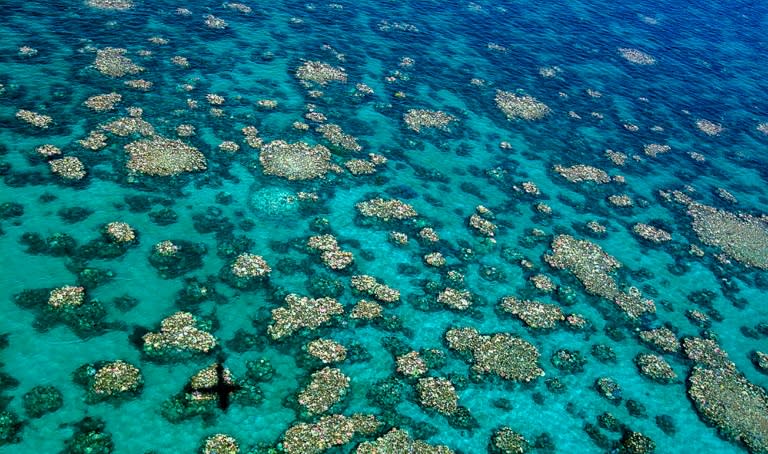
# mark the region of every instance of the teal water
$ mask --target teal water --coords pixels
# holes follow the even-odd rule
[[[248,14],[219,2],[189,1],[187,16],[173,2],[141,0],[125,11],[98,9],[82,1],[51,2],[9,2],[0,21],[0,209],[1,293],[3,334],[0,452],[85,452],[83,439],[73,441],[77,423],[88,417],[101,422],[110,440],[99,452],[199,452],[206,437],[221,432],[236,438],[242,452],[290,452],[282,442],[288,428],[332,414],[370,413],[381,422],[375,433],[359,434],[327,452],[351,452],[398,426],[415,438],[463,453],[493,452],[492,435],[505,426],[527,438],[531,452],[637,452],[619,440],[637,431],[654,441],[656,452],[766,452],[766,442],[744,445],[745,435],[765,436],[767,406],[756,409],[759,429],[730,432],[701,414],[688,394],[694,362],[683,353],[663,353],[678,379],[663,385],[641,375],[633,361],[638,354],[654,352],[637,338],[640,331],[667,326],[679,337],[714,338],[746,380],[763,389],[768,381],[752,353],[768,351],[766,180],[768,147],[765,75],[765,7],[747,3],[699,6],[642,2],[618,6],[585,1],[546,5],[521,2],[296,2],[248,3]],[[143,137],[106,133],[108,146],[94,153],[77,142],[110,121],[128,116],[130,107],[139,107],[159,137],[176,138],[179,124],[194,125],[197,134],[179,138],[205,155],[207,170],[156,177],[128,170],[125,146]],[[631,320],[609,301],[587,292],[573,273],[547,264],[554,237],[565,234],[597,244],[623,265],[613,276],[623,287],[635,286],[656,304],[656,312]],[[445,343],[447,329],[472,326],[482,334],[509,333],[535,345],[545,375],[525,384],[489,375],[475,377],[466,358]],[[183,392],[192,375],[216,361],[223,362],[238,383],[246,385],[246,361],[268,359],[275,375],[257,384],[262,401],[210,407],[206,414],[172,422],[162,410],[165,401]],[[324,414],[308,416],[295,401],[321,364],[308,358],[303,346],[322,336],[346,345],[349,357],[336,365],[351,380],[345,397]],[[325,145],[338,169],[318,179],[293,181],[264,171],[265,147],[249,147],[241,129],[255,125],[264,144],[277,140]],[[416,382],[396,372],[395,354],[422,349],[441,349],[446,359],[424,375],[449,378],[470,417],[464,427],[420,402]],[[142,349],[141,334],[159,331],[160,321],[181,310],[214,322],[210,331],[220,342],[215,351],[192,357],[152,357]],[[346,312],[315,330],[303,330],[277,342],[266,331],[287,293],[336,297]],[[72,376],[82,364],[124,360],[141,369],[144,386],[135,394],[94,402]],[[87,267],[111,272],[112,279],[86,285],[86,301],[99,301],[105,312],[93,329],[79,329],[46,303],[51,289],[83,283],[77,276]],[[500,299],[511,296],[553,304],[590,321],[587,330],[534,330],[497,308]],[[720,242],[698,236],[683,205],[664,200],[659,191],[681,190],[702,205],[752,216],[754,230],[724,229]],[[351,275],[368,274],[400,292],[400,302],[382,305],[386,321],[363,323],[348,316],[361,295],[350,288]],[[165,278],[150,262],[156,244],[166,240],[199,246],[202,262]],[[323,218],[342,250],[352,252],[355,264],[343,271],[329,269],[305,243],[320,232]],[[498,90],[532,96],[549,107],[550,113],[539,120],[508,119],[494,102]],[[272,269],[268,280],[237,289],[223,272],[244,252],[262,256]],[[355,205],[378,197],[401,200],[419,212],[415,219],[385,222],[364,218]],[[48,143],[82,162],[87,176],[75,182],[54,174],[35,148]],[[129,224],[139,237],[116,256],[99,256],[83,246],[96,239],[103,250],[113,246],[101,231],[115,220]],[[102,74],[94,66],[98,49],[119,47],[144,72],[118,77]],[[358,141],[361,151],[346,150],[327,141],[306,116],[309,105]],[[41,384],[61,391],[62,407],[36,418],[25,408],[23,395]],[[345,69],[346,81],[304,85],[296,72],[309,60]],[[442,110],[456,119],[445,128],[409,129],[403,118],[410,109]],[[626,181],[569,183],[553,166],[590,165]],[[449,310],[435,299],[449,285],[471,292],[474,304],[466,311]],[[71,236],[78,245],[57,255],[51,247],[30,248],[30,232],[45,240],[60,232]],[[580,352],[587,363],[575,373],[556,368],[550,357],[562,348]],[[642,221],[671,232],[672,240],[659,245],[640,240],[631,229]],[[372,175],[352,175],[343,165],[353,159],[368,159],[371,152],[388,158]],[[494,242],[468,225],[479,204],[493,210]],[[594,381],[608,375],[622,386],[622,401],[617,406],[595,391]],[[89,97],[112,92],[123,96],[111,111],[96,112],[82,105]],[[383,405],[374,392],[391,378],[403,389],[396,406]],[[608,411],[622,424],[616,431],[600,428],[601,439],[585,429]],[[52,124],[40,129],[15,117],[20,108],[52,117]],[[528,279],[543,273],[561,290],[550,294],[537,291]],[[631,63],[619,51],[635,48],[653,57],[652,65]],[[590,353],[598,343],[612,347],[616,362],[603,363]],[[45,297],[31,306],[19,303],[19,294],[41,288]],[[425,265],[423,255],[440,251],[448,262],[442,269]],[[435,245],[418,239],[420,228],[433,227],[441,239]],[[695,325],[686,314],[694,309],[710,314],[709,325]],[[671,151],[654,157],[643,153],[647,144],[668,144]],[[196,283],[206,288],[208,298],[179,298]],[[387,239],[391,230],[407,233],[410,243],[399,247]],[[607,197],[628,194],[634,206],[616,208]],[[627,155],[626,164],[618,166],[604,155],[607,148]],[[696,126],[702,118],[723,128],[711,136]],[[88,217],[66,220],[63,210],[85,207]],[[125,86],[132,78],[153,82],[146,92]],[[205,26],[209,13],[227,22],[224,30]],[[725,243],[759,260],[743,264]],[[545,384],[554,377],[566,386],[563,393],[552,392]],[[292,199],[301,191],[316,193],[315,203]],[[217,149],[224,140],[240,145],[234,154]],[[523,194],[522,183],[534,182],[541,195]],[[662,430],[658,416],[670,417],[676,430]],[[597,235],[585,226],[597,220],[607,231]],[[464,274],[463,284],[450,283],[449,270]],[[225,97],[222,105],[209,105],[207,93]],[[700,291],[712,292],[704,305],[693,302]],[[163,209],[173,210],[175,220],[159,222]],[[716,195],[719,188],[735,196],[736,204]],[[629,400],[642,404],[644,412],[629,412]],[[361,96],[357,83],[369,85],[374,94]],[[538,213],[538,202],[552,207],[551,216]],[[188,68],[173,64],[175,55],[188,58]],[[278,102],[273,110],[257,105],[266,98]],[[692,244],[703,250],[702,258],[688,253]],[[20,55],[23,45],[38,51],[33,55]],[[118,297],[134,297],[134,304],[121,305]],[[232,342],[246,332],[252,343]]]

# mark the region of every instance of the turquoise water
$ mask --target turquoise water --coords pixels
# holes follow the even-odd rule
[[[83,1],[9,2],[0,21],[0,204],[4,204],[0,223],[2,332],[9,343],[2,351],[2,409],[22,424],[15,428],[2,421],[0,452],[85,452],[72,440],[83,417],[97,418],[112,441],[101,452],[199,452],[205,438],[220,432],[236,438],[242,452],[281,452],[286,431],[300,423],[314,423],[327,414],[370,414],[381,422],[376,432],[357,435],[327,452],[349,452],[397,427],[418,439],[464,453],[493,452],[492,434],[505,426],[527,438],[532,452],[620,452],[622,437],[637,431],[653,440],[656,452],[744,452],[748,449],[700,414],[687,392],[695,362],[682,353],[663,353],[678,379],[663,385],[639,374],[633,358],[652,351],[637,333],[667,325],[677,336],[714,338],[747,381],[764,388],[768,381],[752,352],[768,352],[768,311],[765,307],[768,229],[765,219],[768,141],[765,59],[766,8],[746,2],[723,5],[612,5],[586,1],[532,5],[525,2],[294,2],[248,3],[249,13],[219,2],[189,1],[186,15],[173,2],[142,0],[126,10],[99,9]],[[157,136],[181,140],[204,154],[207,170],[160,177],[128,169],[126,145],[143,139],[137,132],[124,137],[106,132],[107,146],[94,152],[77,143],[106,123],[127,116],[137,106]],[[551,266],[546,259],[558,234],[594,242],[623,265],[612,275],[624,291],[632,285],[655,302],[656,312],[632,320],[607,299],[588,292],[572,272]],[[446,330],[471,326],[484,335],[509,333],[535,346],[544,376],[526,383],[473,373],[467,358],[447,345]],[[182,393],[193,374],[220,360],[239,385],[259,388],[261,401],[209,407],[206,415],[170,422],[163,403]],[[347,359],[335,365],[350,379],[348,393],[326,413],[310,415],[296,402],[314,372],[325,367],[306,353],[305,344],[322,336],[347,347]],[[461,427],[420,400],[416,379],[397,373],[396,356],[421,349],[440,349],[446,358],[423,375],[450,379],[471,423]],[[161,321],[182,309],[210,322],[218,347],[204,354],[154,357],[143,350],[142,334],[159,330]],[[330,162],[341,167],[317,179],[291,180],[270,173],[262,161],[275,140],[327,146]],[[266,330],[288,293],[311,297],[334,296],[345,310],[315,330],[303,329],[276,342]],[[123,359],[141,370],[144,385],[137,393],[94,401],[72,375],[81,365]],[[549,303],[589,320],[589,329],[534,330],[497,308],[500,299],[512,296]],[[752,231],[726,225],[722,242],[697,233],[683,204],[667,201],[658,192],[681,190],[699,204],[752,216]],[[381,304],[385,320],[363,323],[348,315],[362,295],[351,289],[351,275],[367,274],[400,292],[399,302]],[[74,320],[47,303],[51,290],[65,286],[85,286],[85,307],[104,307],[95,327],[77,328],[85,315],[77,308]],[[532,96],[550,111],[540,119],[507,118],[494,101],[498,90]],[[166,239],[198,252],[200,261],[165,275],[153,264],[155,246]],[[262,256],[271,268],[270,277],[239,288],[226,272],[241,252]],[[310,236],[331,232],[355,262],[344,270],[331,269],[306,244]],[[386,222],[364,217],[356,205],[379,197],[409,203],[419,216]],[[55,174],[36,148],[49,143],[82,162],[87,176],[74,181]],[[116,77],[98,72],[97,50],[120,48],[143,72]],[[62,407],[35,418],[25,406],[23,396],[36,386],[54,386],[61,394]],[[310,109],[320,113],[358,141],[361,151],[344,150],[315,130],[321,124],[304,117]],[[553,167],[589,165],[626,181],[569,183]],[[296,72],[312,60],[343,69],[347,80],[304,84]],[[445,127],[410,129],[403,118],[410,109],[440,110],[454,118]],[[466,311],[452,310],[436,301],[446,286],[470,292],[474,304]],[[580,352],[586,362],[581,371],[561,371],[550,359],[562,348]],[[493,242],[469,225],[479,204],[493,211]],[[671,241],[659,245],[639,239],[632,228],[644,222],[671,233]],[[594,381],[608,375],[622,386],[622,402],[616,405],[595,391]],[[601,444],[584,429],[608,411],[623,425],[618,431],[598,429],[606,440]],[[354,159],[370,160],[369,152],[388,158],[369,175],[353,175],[343,164]],[[104,234],[106,224],[127,222],[138,238],[121,246]],[[390,377],[402,386],[396,405],[387,407],[373,393]],[[113,109],[98,113],[82,104],[90,97],[113,92],[122,96]],[[247,382],[247,362],[265,358],[274,375],[257,383]],[[16,117],[20,108],[52,117],[51,125],[41,129]],[[529,279],[542,273],[560,290],[550,294],[536,290]],[[653,58],[653,64],[638,64],[623,57],[620,49],[636,49]],[[602,363],[591,352],[598,343],[612,347],[616,362]],[[83,283],[82,269],[109,271],[111,280]],[[50,236],[69,234],[77,246],[57,253]],[[686,315],[690,309],[710,313],[710,323],[699,327]],[[241,130],[254,125],[264,146],[250,146]],[[418,238],[421,227],[433,227],[441,239],[433,244]],[[652,157],[643,151],[647,144],[669,144],[670,151]],[[179,298],[196,283],[206,288],[205,298]],[[424,254],[442,252],[446,266],[427,266]],[[614,207],[607,197],[628,194],[634,206]],[[392,230],[409,235],[408,245],[396,245],[388,239]],[[24,290],[41,290],[33,305],[19,302]],[[605,156],[607,148],[628,155],[623,166]],[[224,29],[205,26],[208,14],[227,22]],[[136,78],[153,83],[147,91],[123,83]],[[230,154],[217,148],[224,141],[236,142],[240,150]],[[707,305],[693,303],[695,293],[712,291]],[[194,125],[195,135],[179,138],[178,125]],[[670,416],[676,430],[663,431],[658,416]],[[73,206],[87,209],[82,219],[64,216]],[[556,377],[567,389],[555,394],[546,385]],[[287,166],[291,172],[311,160],[295,156]],[[534,182],[540,195],[525,194],[523,182]],[[585,226],[596,220],[607,230],[599,235]],[[725,243],[758,259],[747,263]],[[28,234],[38,234],[46,245],[33,248]],[[630,399],[644,406],[643,414],[629,412]],[[298,192],[314,193],[317,201],[298,201]],[[224,96],[222,105],[210,105],[207,94]],[[251,343],[232,342],[240,332],[251,336]],[[463,284],[449,279],[449,270],[463,274]],[[547,203],[553,214],[541,215],[536,204]],[[259,107],[259,100],[276,100],[276,108]],[[188,59],[187,68],[171,62],[176,55]],[[705,133],[706,125],[723,127],[715,136]],[[736,197],[736,204],[718,195],[718,188]],[[703,250],[702,258],[688,252],[692,244]],[[360,82],[374,91],[362,96]]]

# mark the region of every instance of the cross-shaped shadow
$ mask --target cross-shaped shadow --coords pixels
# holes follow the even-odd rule
[[[217,398],[218,407],[225,412],[229,408],[231,395],[243,389],[243,387],[235,383],[226,377],[223,354],[218,356],[216,366],[216,375],[217,379],[215,384],[211,386],[198,388],[188,385],[187,392],[196,392],[208,394],[215,394]]]

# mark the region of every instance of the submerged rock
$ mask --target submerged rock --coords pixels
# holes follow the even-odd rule
[[[8,411],[0,411],[0,446],[7,444],[18,443],[21,441],[20,433],[22,428],[22,423],[19,417],[15,413]]]
[[[68,454],[108,454],[114,452],[114,445],[111,434],[105,431],[105,422],[99,418],[86,417],[75,425],[76,431],[66,442],[63,453]]]
[[[60,391],[55,386],[35,386],[23,395],[23,405],[27,415],[33,418],[39,418],[48,413],[54,412],[60,409],[63,404],[63,397]]]

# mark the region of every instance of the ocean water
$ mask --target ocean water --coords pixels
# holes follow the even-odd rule
[[[765,69],[768,8],[753,2],[690,4],[571,2],[310,2],[26,1],[7,1],[0,19],[0,291],[2,347],[0,393],[0,452],[97,452],[138,453],[237,452],[203,448],[206,438],[218,433],[234,437],[241,452],[353,452],[398,427],[414,438],[462,453],[519,452],[496,446],[494,434],[505,427],[525,437],[529,452],[768,452],[768,369],[755,352],[768,352],[768,217],[768,80]],[[543,375],[526,382],[473,371],[473,358],[448,346],[446,331],[470,327],[487,336],[505,332],[534,346]],[[622,266],[608,274],[623,293],[635,286],[656,310],[634,318],[581,282],[594,278],[597,265],[579,249],[572,251],[584,274],[548,262],[563,234],[595,244]],[[324,364],[308,355],[307,343],[323,337],[347,347],[347,358],[331,365],[349,378],[347,393],[327,410],[310,415],[298,397]],[[182,352],[147,353],[146,335],[179,310],[208,321],[217,347],[197,355]],[[129,167],[131,144],[159,137],[178,140],[202,153],[206,167],[167,176]],[[246,390],[205,394],[214,402],[177,421],[162,410],[174,396],[193,396],[190,377],[215,362],[230,371],[235,386],[258,388],[256,401],[245,402]],[[304,451],[285,441],[292,428],[319,422],[329,414],[376,416],[378,428]],[[336,298],[344,313],[309,315],[306,327],[277,340],[268,329],[287,295]],[[504,297],[539,301],[588,320],[586,329],[572,329],[562,320],[550,329],[533,329],[498,307]],[[657,353],[639,335],[665,325],[682,339],[711,338],[732,362],[720,369],[687,350]],[[740,411],[707,413],[690,393],[696,367],[743,379],[753,386],[741,398],[714,394],[706,400]],[[350,286],[355,275],[369,275],[401,293],[398,302],[381,302],[383,317],[366,323],[349,316],[359,299],[376,300]],[[441,415],[419,392],[425,376],[450,380],[462,411]],[[306,244],[311,236],[330,232],[355,261],[342,270],[329,266]],[[233,285],[232,264],[244,253],[262,256],[272,271],[246,288]],[[123,360],[140,370],[142,387],[122,393],[106,370],[94,376],[101,362]],[[378,198],[408,204],[418,215],[402,220],[366,216],[359,204]],[[641,375],[634,359],[640,354],[661,355],[677,376],[667,384]],[[397,371],[397,356],[434,349],[442,353],[419,378]],[[38,385],[55,387],[62,402],[40,416],[25,396]],[[157,245],[169,239],[188,260],[165,274],[157,267]],[[153,127],[152,135],[106,132],[102,126],[124,118],[141,118]],[[71,179],[51,171],[61,157],[78,158],[86,174]],[[337,125],[360,146],[345,149],[316,129],[324,124]],[[472,306],[458,310],[439,302],[446,287],[469,293]],[[274,145],[278,140],[323,146],[325,161]],[[52,294],[66,286],[82,287],[83,298],[69,307],[58,307]],[[653,244],[632,231],[641,222],[669,232],[671,240]],[[158,149],[156,142],[142,159],[175,165],[184,153]],[[555,366],[554,354],[563,348],[580,354],[584,363],[571,370]],[[603,376],[621,385],[621,401],[606,400],[594,385]],[[91,96],[118,92],[121,101],[98,112],[84,104]],[[272,375],[249,382],[248,362],[264,359],[272,365]],[[506,115],[496,102],[499,93],[516,94],[520,116]],[[123,243],[105,232],[111,222],[127,223],[135,238]],[[575,166],[600,181],[568,181],[555,168]],[[78,143],[92,132],[104,133],[107,145],[94,152]],[[51,117],[41,128],[23,120],[20,109]],[[365,159],[372,174],[354,175],[344,164]],[[408,127],[412,108],[436,124]],[[611,347],[616,359],[602,362],[593,352],[596,345]],[[86,386],[74,379],[83,365],[96,365]],[[97,59],[109,48],[124,49],[105,68]],[[472,216],[496,227],[491,236],[471,226]],[[433,243],[418,237],[422,228],[431,226],[441,239]],[[429,266],[423,257],[438,251],[445,259],[444,266]],[[547,277],[555,291],[537,290],[533,276]],[[57,146],[61,155],[44,157],[36,149],[45,144]],[[617,207],[608,198],[626,194],[633,206]],[[404,246],[390,240],[393,230],[410,237]],[[136,78],[152,84],[144,90],[124,84]],[[239,145],[234,153],[218,148],[224,140]],[[624,154],[625,162],[608,159],[606,149]],[[87,278],[94,269],[110,275],[101,281]],[[179,125],[193,125],[194,135],[179,135]],[[285,174],[305,176],[308,169],[320,178],[288,179]],[[103,310],[86,325],[88,307]],[[693,310],[708,315],[707,322],[695,323]],[[242,134],[247,126],[256,127],[258,139]],[[590,230],[589,221],[599,222],[605,232]],[[373,167],[371,152],[387,161]],[[401,391],[388,396],[386,382]],[[668,145],[656,154],[649,144]],[[62,248],[62,233],[74,244]],[[641,433],[644,446],[630,443]],[[450,395],[436,400],[450,407]]]

